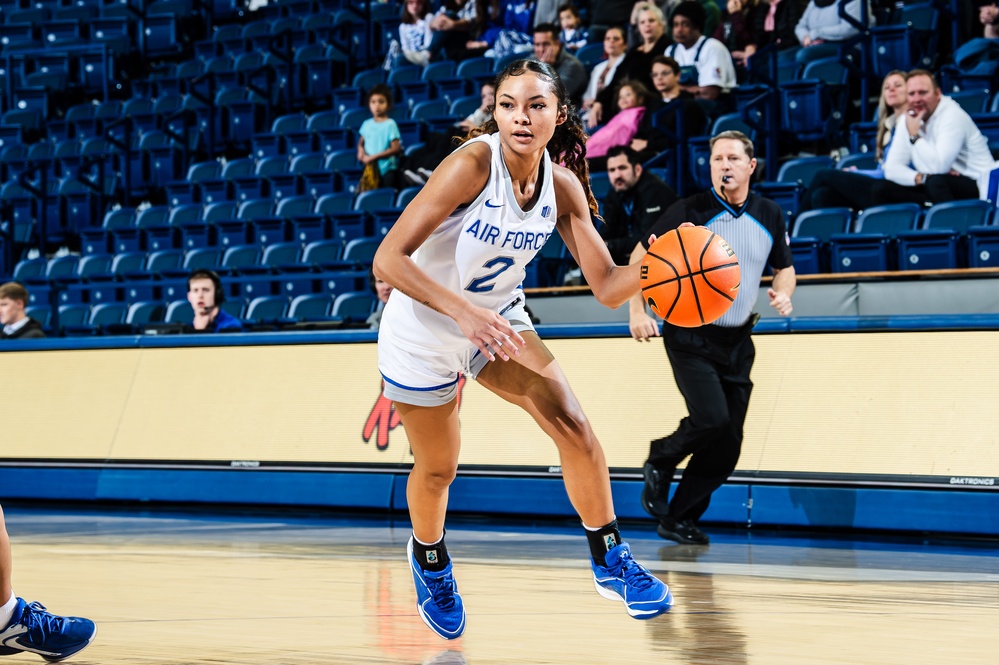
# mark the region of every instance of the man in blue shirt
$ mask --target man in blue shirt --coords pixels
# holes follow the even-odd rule
[[[191,273],[188,279],[188,299],[194,311],[194,318],[192,325],[195,331],[208,333],[227,332],[239,332],[243,330],[241,321],[219,308],[224,300],[224,291],[220,278],[215,272],[205,269],[197,269]]]

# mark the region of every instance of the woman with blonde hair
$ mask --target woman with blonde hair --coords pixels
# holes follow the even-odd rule
[[[848,207],[854,210],[861,210],[883,203],[874,198],[873,190],[876,182],[884,178],[883,169],[884,160],[898,119],[907,111],[906,73],[896,70],[888,73],[883,81],[882,93],[878,103],[875,154],[878,168],[871,170],[843,170],[832,168],[818,171],[804,195],[798,212],[825,207]]]
[[[652,60],[655,56],[663,54],[670,41],[665,16],[660,8],[652,2],[644,2],[634,5],[633,22],[637,24],[641,42],[630,49],[616,71],[613,79],[604,89],[592,106],[586,123],[591,129],[610,120],[617,111],[615,92],[620,84],[627,79],[640,81],[649,89],[654,89],[650,74]]]

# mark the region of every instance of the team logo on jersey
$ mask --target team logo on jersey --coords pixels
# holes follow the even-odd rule
[[[550,216],[551,212],[551,207],[546,205],[542,207],[541,213],[541,217],[543,218],[547,218]]]
[[[394,403],[384,395],[384,381],[382,381],[379,395],[367,418],[362,431],[362,438],[365,443],[369,443],[374,436],[377,451],[385,451],[389,447],[391,431],[400,425],[401,421]],[[460,410],[463,388],[466,381],[465,376],[460,375],[457,386],[457,405]]]

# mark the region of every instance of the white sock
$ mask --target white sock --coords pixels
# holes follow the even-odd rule
[[[10,621],[17,604],[17,596],[12,592],[10,599],[5,604],[0,607],[0,627],[6,627]]]

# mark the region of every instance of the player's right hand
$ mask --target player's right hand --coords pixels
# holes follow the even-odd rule
[[[651,337],[656,337],[660,335],[659,328],[657,321],[646,313],[643,312],[630,315],[629,328],[632,337],[638,341],[650,341]]]
[[[497,356],[503,360],[510,360],[511,355],[519,355],[520,351],[527,343],[522,336],[514,330],[507,319],[491,310],[471,305],[456,321],[463,334],[491,361],[495,360]]]

